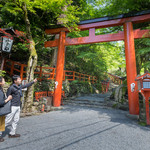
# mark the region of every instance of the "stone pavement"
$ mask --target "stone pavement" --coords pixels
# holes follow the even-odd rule
[[[17,133],[21,133],[21,137],[16,139],[8,139],[7,135],[4,137],[6,142],[0,143],[0,150],[146,150],[150,149],[150,128],[146,127],[139,126],[137,122],[126,117],[127,111],[118,110],[110,108],[105,108],[85,107],[67,105],[62,110],[54,111],[36,116],[32,116],[23,118],[22,117],[19,124]]]

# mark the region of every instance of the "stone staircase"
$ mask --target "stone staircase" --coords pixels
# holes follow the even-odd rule
[[[81,96],[68,98],[63,100],[63,104],[66,105],[81,106],[96,107],[106,107],[110,105],[111,107],[114,103],[111,102],[111,105],[107,100],[106,102],[107,98],[108,100],[111,94],[111,92],[106,92],[108,93],[98,94],[92,94]],[[110,82],[109,89],[109,91],[112,91],[112,89],[117,87],[119,85],[113,84],[115,83]]]
[[[115,84],[111,82],[110,81],[109,92],[102,94],[92,94],[81,96],[68,98],[63,100],[63,104],[66,105],[72,105],[81,106],[94,107],[98,107],[105,108],[112,107],[118,109],[124,110],[128,110],[128,103],[119,103],[121,102],[114,100],[116,99],[111,99],[110,96],[114,90],[115,90],[120,86]]]
[[[78,97],[74,97],[66,99],[63,100],[63,104],[66,105],[74,105],[81,106],[96,107],[104,107],[108,105],[105,103],[105,98],[109,97],[110,95],[109,91],[108,93],[102,94],[94,94],[86,95]]]

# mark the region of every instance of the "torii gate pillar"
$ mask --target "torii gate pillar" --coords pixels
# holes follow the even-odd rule
[[[129,109],[129,113],[131,114],[138,115],[139,113],[139,105],[138,88],[137,83],[135,81],[136,75],[137,77],[136,66],[135,50],[134,43],[134,39],[133,26],[132,22],[128,22],[124,23],[124,34],[125,48],[126,64],[127,79],[128,93]],[[134,91],[132,91],[131,87],[131,83],[133,86],[135,85]]]
[[[66,35],[64,31],[61,31],[59,36],[58,47],[57,62],[56,71],[55,86],[53,101],[53,106],[55,107],[59,107],[61,104],[61,95],[62,87],[63,75],[64,67],[65,51],[65,41]]]

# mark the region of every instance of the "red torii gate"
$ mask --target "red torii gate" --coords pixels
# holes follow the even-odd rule
[[[55,88],[53,104],[55,107],[59,107],[61,103],[61,97],[62,83],[64,66],[65,50],[65,46],[96,43],[105,42],[124,40],[125,42],[125,54],[126,60],[127,80],[128,90],[129,110],[130,114],[139,114],[139,104],[138,89],[137,84],[135,81],[136,75],[137,77],[136,67],[135,50],[134,43],[134,39],[136,39],[144,37],[150,37],[150,33],[149,35],[150,30],[144,30],[136,29],[138,30],[133,30],[133,23],[140,23],[150,21],[150,12],[146,13],[140,13],[140,15],[135,14],[137,15],[131,17],[127,17],[127,18],[120,17],[117,19],[109,20],[105,18],[107,17],[83,21],[80,22],[78,27],[81,31],[85,30],[89,30],[89,36],[87,37],[72,38],[66,37],[66,33],[70,31],[68,29],[63,27],[59,28],[51,29],[47,29],[45,30],[46,34],[59,34],[59,39],[55,39],[54,41],[49,41],[45,42],[45,47],[57,47],[58,45],[57,64],[56,73],[55,84]],[[95,29],[102,28],[117,26],[122,26],[123,24],[124,29],[125,30],[118,33],[102,35],[95,35]],[[131,88],[131,84],[134,83],[135,85],[135,89],[132,93]]]

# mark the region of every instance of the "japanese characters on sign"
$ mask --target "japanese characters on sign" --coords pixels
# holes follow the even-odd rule
[[[2,41],[1,50],[4,52],[10,53],[11,51],[12,46],[13,42],[14,41],[8,38],[4,37],[3,37]]]

